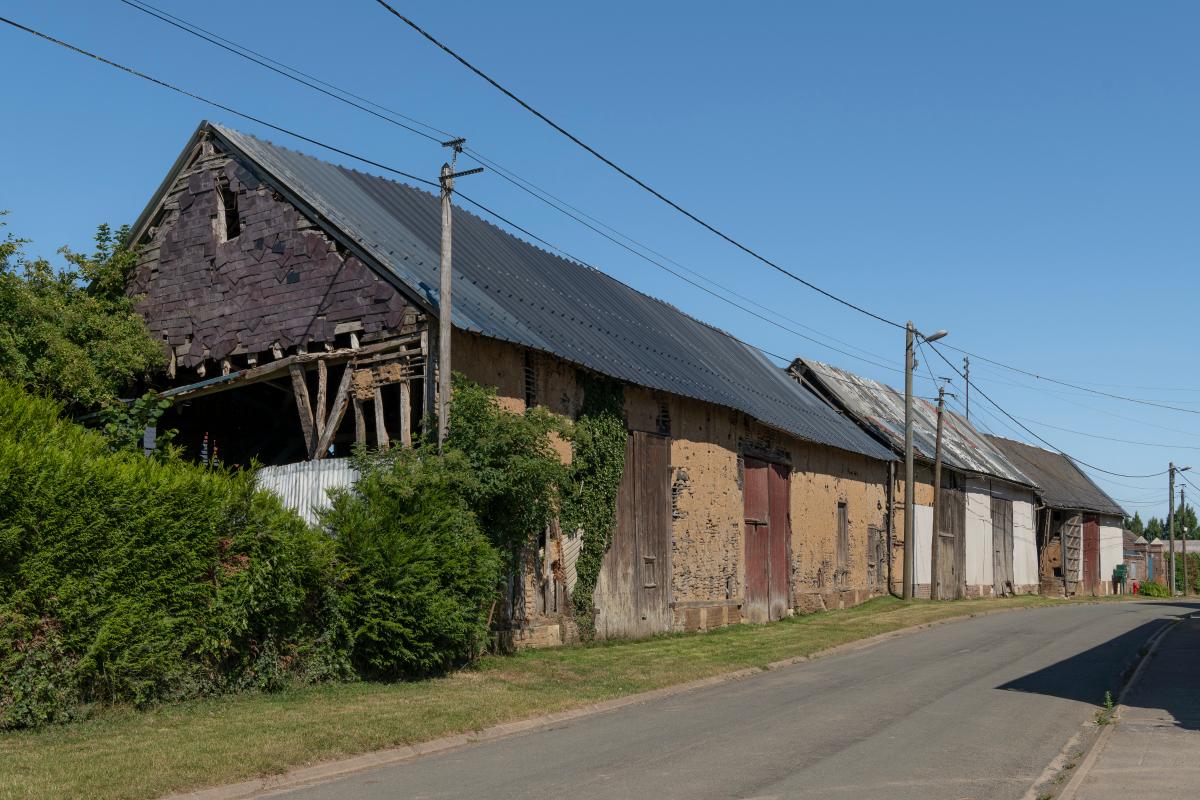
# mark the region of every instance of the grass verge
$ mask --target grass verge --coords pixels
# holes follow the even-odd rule
[[[408,683],[351,683],[166,705],[151,710],[105,709],[89,720],[35,731],[0,734],[0,798],[88,798],[140,800],[172,792],[235,781],[402,744],[409,744],[730,672],[816,652],[891,631],[962,615],[1006,608],[1030,608],[1075,602],[1031,596],[1007,599],[907,603],[884,597],[851,609],[796,617],[765,626],[736,626],[704,634],[672,635],[639,642],[620,642],[526,652],[510,657],[487,657],[473,667],[444,678]]]

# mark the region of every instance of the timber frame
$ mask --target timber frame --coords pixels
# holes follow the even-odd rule
[[[299,352],[273,361],[160,392],[158,397],[175,401],[192,400],[258,383],[289,378],[308,459],[320,459],[326,455],[348,408],[353,408],[355,415],[355,442],[367,444],[365,403],[372,403],[376,446],[385,452],[390,442],[384,421],[383,388],[390,385],[399,386],[400,396],[398,441],[404,446],[412,445],[412,381],[425,379],[428,360],[428,336],[422,331],[363,346],[334,349],[316,353]],[[333,396],[329,396],[329,366],[345,366]],[[315,403],[310,395],[307,374],[315,370],[317,380]]]

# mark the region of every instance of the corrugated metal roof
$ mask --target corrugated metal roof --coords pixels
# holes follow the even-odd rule
[[[453,225],[454,281],[453,324],[458,328],[537,349],[623,381],[744,411],[766,424],[803,439],[890,461],[893,455],[849,421],[803,389],[759,351],[661,301],[641,293],[603,273],[549,253],[456,206]],[[414,294],[437,308],[440,232],[440,200],[430,193],[387,179],[338,166],[221,126],[211,125],[215,133],[369,254]]]
[[[1066,455],[998,436],[987,436],[990,441],[1034,480],[1046,505],[1056,509],[1086,511],[1110,515],[1125,516],[1125,512],[1119,504],[1110,497]]]
[[[816,387],[896,453],[904,453],[904,393],[889,386],[822,362],[797,358],[790,368]],[[960,415],[946,408],[943,429],[943,465],[960,471],[994,477],[1031,487],[1035,483]],[[914,397],[914,457],[931,463],[935,455],[936,431],[936,405],[926,400]]]

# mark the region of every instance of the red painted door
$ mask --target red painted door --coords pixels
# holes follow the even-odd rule
[[[743,483],[745,534],[745,593],[743,615],[749,622],[765,622],[770,620],[769,564],[770,560],[770,514],[768,470],[765,462],[747,458],[744,464],[744,479]]]
[[[764,622],[783,618],[791,604],[789,543],[790,537],[789,504],[789,485],[790,469],[783,465],[772,464],[747,457],[744,462],[745,575],[746,586],[743,615],[750,622]]]
[[[1099,522],[1097,517],[1085,517],[1083,521],[1083,562],[1082,566],[1084,591],[1093,595],[1099,594],[1099,549],[1100,545],[1099,532]]]

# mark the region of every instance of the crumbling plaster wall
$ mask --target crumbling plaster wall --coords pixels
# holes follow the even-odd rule
[[[625,412],[627,428],[671,436],[672,532],[672,599],[676,629],[703,629],[739,622],[744,588],[742,466],[745,455],[791,465],[790,496],[792,605],[804,611],[852,605],[872,596],[867,567],[868,528],[874,526],[887,536],[887,463],[800,440],[761,424],[743,413],[708,403],[635,386],[625,386]],[[583,399],[573,366],[548,354],[535,353],[530,361],[522,347],[455,330],[454,368],[479,383],[496,387],[503,408],[523,413],[527,391],[531,388],[536,402],[554,413],[571,419],[578,414]],[[838,502],[848,504],[849,562],[837,564]],[[918,497],[932,503],[932,488],[918,487]],[[571,452],[564,441],[559,452],[568,460]]]

